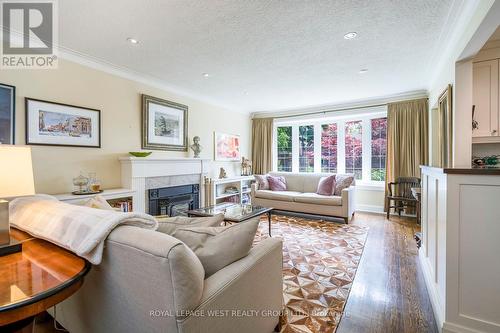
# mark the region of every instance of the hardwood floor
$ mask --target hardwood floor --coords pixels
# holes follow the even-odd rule
[[[362,257],[343,315],[336,333],[431,333],[438,332],[418,259],[416,243],[413,238],[414,232],[420,230],[414,219],[402,218],[395,216],[388,221],[384,215],[361,213],[357,213],[351,224],[366,226],[370,228]],[[38,323],[36,332],[48,333],[58,332],[53,329],[52,320]]]
[[[396,217],[391,217],[389,222],[383,215],[357,213],[352,223],[356,225],[366,226],[370,228],[362,258],[339,326],[336,333],[417,333],[438,332],[418,259],[416,243],[413,237],[414,233],[420,229],[413,219]]]

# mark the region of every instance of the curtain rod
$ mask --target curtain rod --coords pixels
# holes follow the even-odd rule
[[[358,109],[362,109],[371,108],[375,107],[386,106],[390,103],[398,103],[396,102],[385,102],[387,103],[375,104],[367,105],[355,107],[356,106],[337,109],[320,111],[309,112],[290,115],[286,115],[273,117],[272,116],[269,118],[278,119],[296,117],[312,115],[324,114],[329,113],[342,111],[346,111]],[[421,99],[423,98],[419,98],[415,99],[403,100],[400,102],[415,100]],[[428,97],[424,99],[428,100]]]

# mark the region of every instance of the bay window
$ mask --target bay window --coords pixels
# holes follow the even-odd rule
[[[377,108],[375,112],[371,112],[343,114],[336,117],[327,117],[308,119],[294,119],[290,120],[282,119],[275,120],[273,163],[275,170],[283,172],[306,172],[353,173],[358,183],[382,185],[385,178],[387,131],[386,109]]]

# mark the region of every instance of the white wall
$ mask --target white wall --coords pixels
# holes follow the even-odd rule
[[[454,157],[453,162],[455,167],[470,167],[470,162],[472,153],[471,142],[471,126],[472,90],[470,89],[468,80],[472,81],[472,68],[468,62],[468,56],[473,56],[471,40],[476,33],[479,27],[494,4],[496,0],[489,0],[473,1],[463,1],[463,6],[471,9],[463,11],[471,15],[462,15],[455,23],[458,27],[449,38],[448,42],[442,50],[443,56],[437,65],[429,84],[429,104],[430,108],[436,107],[439,96],[444,90],[448,84],[453,84],[453,120],[454,126],[453,153]],[[457,74],[460,82],[456,84]],[[456,61],[462,61],[458,66]],[[431,147],[436,143],[431,142]],[[476,51],[480,50],[480,45]]]
[[[95,171],[102,182],[104,188],[121,187],[119,157],[125,155],[130,151],[141,151],[141,94],[146,94],[184,104],[189,107],[189,141],[196,135],[201,136],[201,143],[204,149],[200,157],[213,159],[213,130],[242,135],[242,156],[250,156],[251,119],[249,115],[237,113],[147,85],[103,72],[65,60],[59,60],[59,68],[55,70],[2,70],[0,82],[16,86],[16,144],[25,144],[25,121],[24,98],[28,97],[93,108],[101,110],[102,149],[44,146],[32,146],[36,192],[55,194],[73,190],[72,178],[77,176],[81,170],[84,174]],[[213,162],[211,176],[218,175],[218,166],[224,166],[229,175],[239,173],[239,162],[221,163]],[[192,156],[192,152],[154,152],[168,157],[185,157]]]

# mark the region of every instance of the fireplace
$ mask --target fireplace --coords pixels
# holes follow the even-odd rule
[[[199,208],[199,184],[192,184],[190,185],[175,186],[169,187],[152,189],[148,190],[149,206],[149,214],[154,215],[166,215],[171,216],[184,215],[184,212],[191,209]]]

